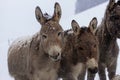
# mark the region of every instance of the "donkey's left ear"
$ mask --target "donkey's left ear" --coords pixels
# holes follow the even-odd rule
[[[61,18],[61,14],[62,14],[61,8],[59,4],[59,3],[56,2],[54,7],[54,11],[53,20],[57,21],[58,23],[60,19]]]
[[[77,35],[80,33],[80,27],[78,23],[74,20],[72,20],[71,24],[74,34]]]
[[[44,24],[46,20],[45,21],[45,17],[44,17],[42,12],[39,6],[37,6],[35,10],[35,15],[37,20],[40,24]]]
[[[97,24],[98,22],[96,17],[94,17],[90,22],[88,27],[89,27],[90,30],[94,35],[97,27]]]

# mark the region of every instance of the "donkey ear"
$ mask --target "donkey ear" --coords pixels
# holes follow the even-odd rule
[[[74,20],[72,20],[71,25],[75,35],[78,35],[80,32],[80,28],[78,23]]]
[[[109,0],[108,9],[109,10],[111,10],[112,9],[114,4],[115,4],[115,0]]]
[[[41,10],[38,6],[37,6],[35,10],[35,15],[37,20],[40,24],[44,24],[45,23],[45,19]]]
[[[94,17],[90,22],[88,27],[89,27],[90,30],[94,35],[97,27],[97,24],[98,22],[96,17]]]
[[[57,21],[58,23],[61,17],[62,11],[61,13],[61,8],[59,4],[59,3],[56,2],[54,7],[54,11],[53,20]]]

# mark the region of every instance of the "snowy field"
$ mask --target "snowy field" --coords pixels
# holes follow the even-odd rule
[[[15,80],[9,75],[8,71],[7,62],[7,56],[8,48],[12,41],[19,37],[24,36],[31,35],[39,31],[40,27],[41,27],[39,23],[36,21],[35,16],[35,8],[37,5],[41,8],[43,12],[48,12],[51,16],[53,13],[54,7],[54,3],[57,2],[59,2],[61,6],[62,10],[62,16],[60,22],[60,23],[64,29],[64,30],[72,28],[71,27],[71,20],[74,19],[80,24],[80,26],[84,25],[88,25],[89,21],[94,17],[97,17],[99,23],[100,23],[104,14],[105,9],[108,2],[105,3],[97,6],[81,13],[76,15],[74,14],[75,10],[75,4],[76,0],[70,0],[72,1],[64,0],[1,0],[0,3],[0,80]],[[120,65],[120,55],[118,59],[117,74],[120,74],[120,68],[118,68]],[[120,47],[120,40],[118,40],[119,45]],[[98,76],[96,76],[96,80],[98,80]]]

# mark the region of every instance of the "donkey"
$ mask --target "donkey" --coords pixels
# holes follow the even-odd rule
[[[85,26],[80,28],[78,24],[75,20],[72,20],[71,24],[72,26],[72,30],[68,30],[64,32],[64,39],[65,45],[63,49],[62,53],[65,53],[62,55],[61,66],[61,67],[58,74],[60,75],[58,76],[63,78],[63,80],[76,80],[81,79],[79,80],[84,80],[85,72],[86,74],[86,69],[88,69],[88,71],[92,73],[96,73],[98,68],[98,41],[95,35],[94,34],[95,28],[96,30],[97,23],[97,19],[95,18],[93,18],[90,23],[88,27],[88,28]]]
[[[10,47],[8,53],[8,66],[10,75],[14,77],[15,79],[16,80],[56,80],[57,78],[57,71],[58,73],[61,57],[61,53],[63,44],[63,40],[62,35],[63,30],[60,24],[59,25],[59,21],[61,17],[61,9],[60,5],[56,2],[54,8],[54,13],[52,17],[51,18],[44,16],[40,8],[37,5],[35,12],[36,18],[38,22],[42,25],[41,30],[29,38],[25,39],[20,39],[14,42],[13,43]],[[49,16],[48,14],[47,16]]]
[[[100,80],[106,80],[106,75],[105,68],[107,68],[109,80],[110,80],[114,77],[116,73],[117,61],[119,50],[119,48],[117,42],[117,38],[120,38],[120,1],[115,2],[115,0],[109,0],[109,4],[108,5],[103,19],[96,32],[97,37],[98,35],[99,43],[99,49],[100,53],[99,60],[99,74]]]

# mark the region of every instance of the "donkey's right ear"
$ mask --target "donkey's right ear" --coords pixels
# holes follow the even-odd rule
[[[44,24],[45,23],[45,19],[41,10],[38,5],[35,10],[35,15],[37,20],[40,24]]]
[[[74,20],[72,20],[71,25],[75,35],[78,35],[80,32],[80,27],[78,23]]]
[[[110,10],[113,8],[113,7],[115,3],[115,0],[109,0],[109,3],[107,7],[109,11]]]

